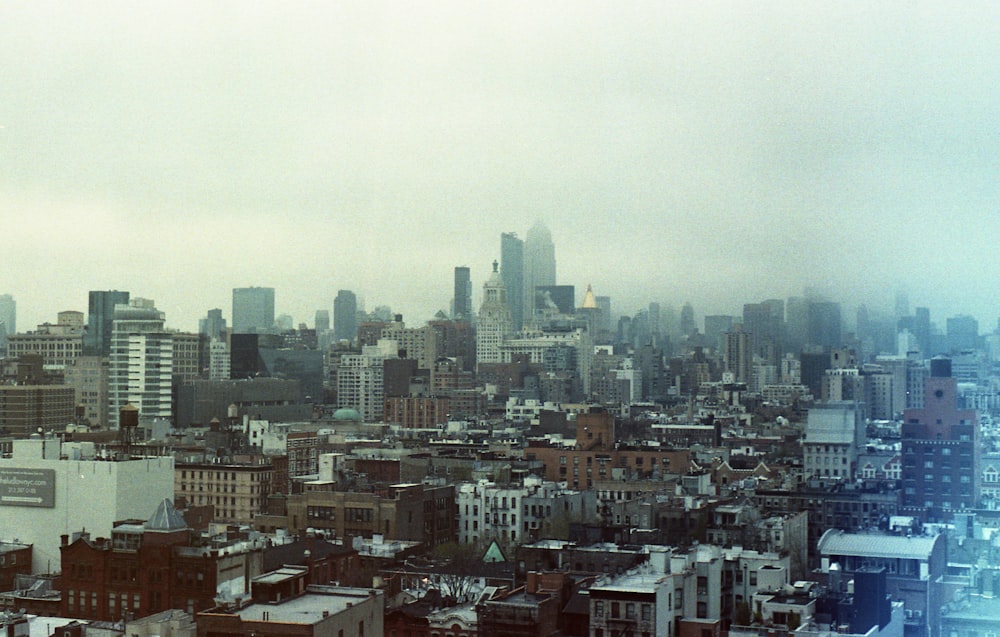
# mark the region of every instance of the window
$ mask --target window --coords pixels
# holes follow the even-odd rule
[[[650,621],[651,617],[651,608],[652,608],[651,604],[642,604],[641,611],[641,619],[644,621]]]
[[[594,610],[596,617],[604,617],[604,602],[600,600],[595,601]]]
[[[635,603],[626,603],[625,611],[627,619],[636,619],[635,607]]]
[[[620,618],[620,606],[619,602],[611,602],[611,618]]]

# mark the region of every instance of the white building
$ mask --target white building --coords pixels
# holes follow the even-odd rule
[[[135,298],[127,305],[116,305],[112,329],[109,375],[109,400],[108,417],[113,427],[117,427],[117,414],[128,403],[138,408],[141,422],[148,422],[156,418],[172,419],[172,381],[174,370],[174,353],[173,334],[164,329],[164,314],[156,309],[152,300]]]
[[[209,346],[209,380],[229,380],[231,376],[231,362],[229,349],[225,341],[219,340],[212,340]]]
[[[484,284],[483,299],[479,312],[476,328],[476,358],[477,366],[482,363],[497,363],[502,362],[500,347],[504,340],[513,330],[513,321],[510,307],[507,300],[507,289],[498,271],[498,264],[494,260],[492,273],[489,280]]]
[[[569,490],[554,482],[548,482],[534,476],[527,476],[523,483],[501,486],[483,479],[477,483],[463,483],[456,486],[456,502],[458,510],[458,534],[460,543],[475,543],[496,540],[502,543],[520,543],[535,535],[557,516],[575,519],[588,519],[596,516],[596,503],[593,492]]]
[[[803,447],[805,475],[811,476],[844,480],[852,480],[855,476],[859,451],[864,449],[867,438],[862,406],[854,401],[832,401],[825,403],[818,403],[809,409]]]
[[[337,400],[338,408],[350,408],[358,411],[365,422],[379,422],[383,419],[384,405],[384,373],[383,360],[394,357],[387,354],[386,348],[395,341],[380,340],[379,346],[365,346],[360,354],[343,355],[337,368]]]
[[[159,457],[122,461],[96,460],[91,446],[61,444],[57,438],[37,438],[14,440],[12,458],[0,458],[0,538],[33,544],[33,572],[55,572],[60,568],[60,534],[70,535],[84,529],[94,537],[109,537],[114,521],[128,519],[144,519],[165,499],[173,499],[174,461],[172,457]]]

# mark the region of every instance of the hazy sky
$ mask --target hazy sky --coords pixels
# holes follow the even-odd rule
[[[87,290],[116,288],[156,300],[170,326],[189,330],[213,306],[230,319],[232,287],[275,286],[278,310],[306,323],[344,287],[363,295],[369,308],[386,303],[416,325],[450,304],[453,266],[471,267],[476,307],[503,231],[525,233],[538,218],[548,223],[555,242],[560,282],[612,296],[616,309],[631,312],[652,300],[678,306],[690,300],[698,313],[739,313],[744,302],[800,294],[807,284],[829,291],[851,316],[858,301],[889,309],[894,291],[906,288],[912,305],[927,305],[941,325],[948,314],[972,313],[986,332],[996,326],[1000,272],[1000,10],[994,2],[388,2],[60,2],[0,4],[0,137],[1,291],[15,295],[22,332],[66,309],[86,310]]]

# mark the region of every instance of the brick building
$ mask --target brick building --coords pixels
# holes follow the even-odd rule
[[[87,533],[81,533],[72,541],[64,534],[61,550],[63,593],[61,615],[99,621],[113,621],[145,616],[172,608],[183,609],[190,613],[214,607],[218,597],[233,599],[248,592],[250,579],[262,571],[264,543],[260,542],[241,542],[221,547],[196,545],[193,533],[168,500],[164,500],[148,520],[118,523],[113,529],[110,538],[91,539]]]

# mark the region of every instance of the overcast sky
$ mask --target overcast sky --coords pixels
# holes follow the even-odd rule
[[[744,302],[801,294],[807,284],[826,291],[852,316],[858,301],[889,310],[896,289],[906,289],[912,305],[929,305],[935,323],[960,312],[976,315],[984,332],[996,327],[1000,273],[1000,11],[995,3],[935,2],[364,2],[11,2],[0,4],[0,189],[2,289],[18,301],[18,327],[22,332],[66,309],[86,310],[87,290],[115,288],[155,300],[172,327],[193,330],[209,308],[220,307],[230,320],[232,287],[275,286],[278,310],[311,325],[315,309],[329,309],[338,288],[354,289],[370,308],[388,304],[416,326],[450,303],[453,266],[471,267],[476,307],[503,231],[525,232],[539,218],[548,224],[556,245],[559,282],[611,296],[617,310],[632,312],[652,300],[677,307],[690,300],[698,313],[739,313]]]

